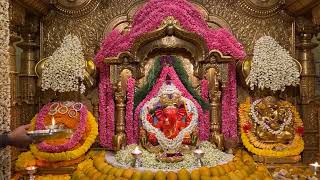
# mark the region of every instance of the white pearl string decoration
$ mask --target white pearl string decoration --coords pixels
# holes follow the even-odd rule
[[[275,135],[278,135],[282,133],[285,127],[291,123],[292,119],[292,113],[289,108],[288,110],[288,118],[285,118],[283,123],[281,124],[279,129],[275,131],[267,124],[263,121],[259,120],[258,115],[258,114],[255,109],[256,105],[260,103],[263,100],[259,99],[255,101],[254,101],[251,106],[250,109],[251,114],[253,119],[255,123],[260,125],[264,130],[266,130],[271,133]]]

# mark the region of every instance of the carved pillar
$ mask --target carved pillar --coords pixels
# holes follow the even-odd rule
[[[300,84],[300,98],[301,116],[304,123],[305,131],[304,139],[305,141],[305,149],[303,153],[303,161],[306,162],[315,160],[315,154],[319,151],[318,146],[319,146],[318,137],[318,124],[317,119],[315,113],[313,100],[315,96],[315,81],[316,77],[315,70],[315,65],[312,51],[317,45],[311,41],[315,32],[315,28],[311,21],[306,20],[308,19],[299,18],[297,22],[297,30],[296,28],[298,42],[296,46],[298,51],[297,58],[301,64],[302,68]]]
[[[121,82],[122,81],[118,82],[116,87],[115,88],[115,110],[116,130],[116,134],[113,138],[114,148],[115,151],[119,151],[121,149],[125,147],[126,143],[125,124],[125,93],[122,88]]]
[[[221,99],[220,101],[221,96],[221,92],[219,88],[218,71],[214,68],[210,68],[207,72],[207,78],[209,82],[209,95],[210,107],[211,133],[210,141],[216,144],[218,148],[218,149],[223,150],[224,148],[224,137],[221,132],[221,112],[220,114],[221,109],[220,105]]]
[[[36,54],[39,47],[38,43],[34,42],[34,37],[32,33],[26,33],[23,37],[24,41],[20,43],[17,44],[17,46],[23,49],[23,50],[21,58],[21,71],[19,74],[19,83],[20,95],[19,99],[20,111],[20,122],[25,124],[30,122],[30,119],[35,115],[36,111],[36,83],[37,77],[35,73],[35,65],[37,61],[37,54]]]

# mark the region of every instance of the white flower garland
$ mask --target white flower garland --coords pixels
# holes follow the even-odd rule
[[[263,121],[259,120],[258,115],[258,114],[255,109],[256,105],[260,103],[263,100],[259,99],[255,101],[254,101],[251,106],[250,109],[251,114],[253,119],[255,123],[260,125],[264,130],[268,130],[268,132],[273,133],[271,134],[277,135],[281,134],[286,126],[290,124],[292,121],[292,113],[290,109],[288,109],[288,115],[289,115],[288,119],[284,119],[284,123],[282,123],[279,129],[275,131],[268,125]]]
[[[81,81],[80,88],[81,93],[84,93],[85,89],[83,82],[85,70],[85,60],[83,51],[79,37],[68,34],[64,39],[60,47],[53,53],[44,64],[44,67],[41,80],[41,86],[43,90],[51,89],[55,91],[62,92],[79,91],[79,81]]]
[[[281,47],[272,37],[268,36],[264,36],[258,39],[254,47],[253,57],[252,62],[250,73],[246,80],[246,82],[250,87],[252,91],[256,85],[260,89],[268,88],[273,91],[284,90],[286,86],[295,86],[299,84],[299,78],[300,74],[299,69],[295,61],[284,48]]]
[[[141,147],[142,155],[141,160],[142,166],[138,169],[142,171],[148,170],[155,171],[161,170],[166,171],[171,171],[178,172],[181,168],[185,168],[189,170],[194,170],[192,169],[198,168],[195,164],[196,159],[192,151],[184,153],[184,160],[179,162],[173,163],[167,163],[156,160],[156,153],[152,153],[148,151]],[[221,151],[215,147],[215,145],[207,141],[203,141],[199,143],[199,148],[204,151],[204,156],[202,159],[204,166],[210,167],[226,163],[233,160],[234,156],[232,154],[228,154]],[[117,152],[115,156],[110,154],[106,154],[106,161],[110,164],[116,167],[127,168],[132,167],[133,157],[131,153],[137,146],[136,144],[132,144],[127,146],[123,149]]]
[[[10,122],[11,118],[10,113],[10,99],[11,95],[10,88],[9,63],[9,40],[10,36],[9,23],[9,0],[1,0],[0,3],[0,62],[1,60],[0,67],[0,79],[1,83],[0,90],[0,118],[1,116],[0,123],[0,133],[2,133],[10,130]],[[11,159],[10,154],[11,152],[8,146],[7,148],[0,150],[0,179],[10,179],[11,171]]]
[[[166,150],[167,149],[176,149],[181,146],[184,137],[186,133],[191,133],[197,125],[198,123],[198,113],[197,109],[192,101],[184,97],[181,97],[181,100],[185,102],[188,108],[188,113],[193,113],[192,119],[189,125],[185,128],[179,132],[178,136],[177,136],[173,139],[168,139],[163,133],[163,132],[153,126],[147,119],[148,107],[150,107],[160,101],[160,95],[166,91],[172,91],[173,87],[176,91],[178,91],[175,87],[174,85],[168,85],[164,84],[158,94],[157,97],[153,98],[148,102],[144,105],[141,111],[140,117],[142,121],[143,126],[147,132],[150,132],[155,134],[158,141],[161,147]]]

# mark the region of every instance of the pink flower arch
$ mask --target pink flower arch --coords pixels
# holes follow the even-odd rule
[[[111,102],[113,98],[109,77],[109,67],[103,63],[104,58],[117,56],[121,52],[130,50],[135,40],[141,36],[141,35],[156,29],[166,17],[171,16],[178,20],[183,28],[188,31],[196,33],[204,39],[209,50],[218,50],[225,55],[229,55],[236,59],[241,60],[246,56],[242,45],[237,40],[228,30],[223,28],[214,30],[209,28],[206,22],[198,10],[189,2],[185,0],[149,0],[134,16],[131,30],[128,32],[123,34],[117,30],[114,30],[106,36],[102,43],[101,47],[95,58],[95,62],[100,71],[99,94],[99,131],[101,145],[110,149],[112,148],[112,137],[114,134],[114,102]],[[226,138],[235,138],[237,134],[236,88],[235,67],[232,62],[229,66],[229,80],[227,86],[223,92],[223,100],[226,103],[222,103],[222,123],[222,130]]]

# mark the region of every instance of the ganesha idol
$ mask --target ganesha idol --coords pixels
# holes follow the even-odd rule
[[[271,162],[291,163],[296,162],[300,159],[299,155],[302,151],[304,147],[304,143],[302,138],[303,134],[303,123],[296,109],[290,102],[276,99],[275,97],[270,96],[252,101],[248,98],[245,102],[240,105],[239,112],[242,142],[247,149],[253,153],[259,156],[258,161]]]
[[[176,151],[180,148],[182,144],[187,145],[195,145],[197,141],[197,129],[198,115],[197,110],[193,102],[185,97],[183,97],[175,85],[170,83],[170,80],[167,80],[167,82],[163,84],[157,96],[153,98],[144,105],[141,112],[140,116],[142,121],[142,127],[140,131],[140,137],[142,145],[148,149],[152,149],[149,147],[159,147],[164,151]]]

